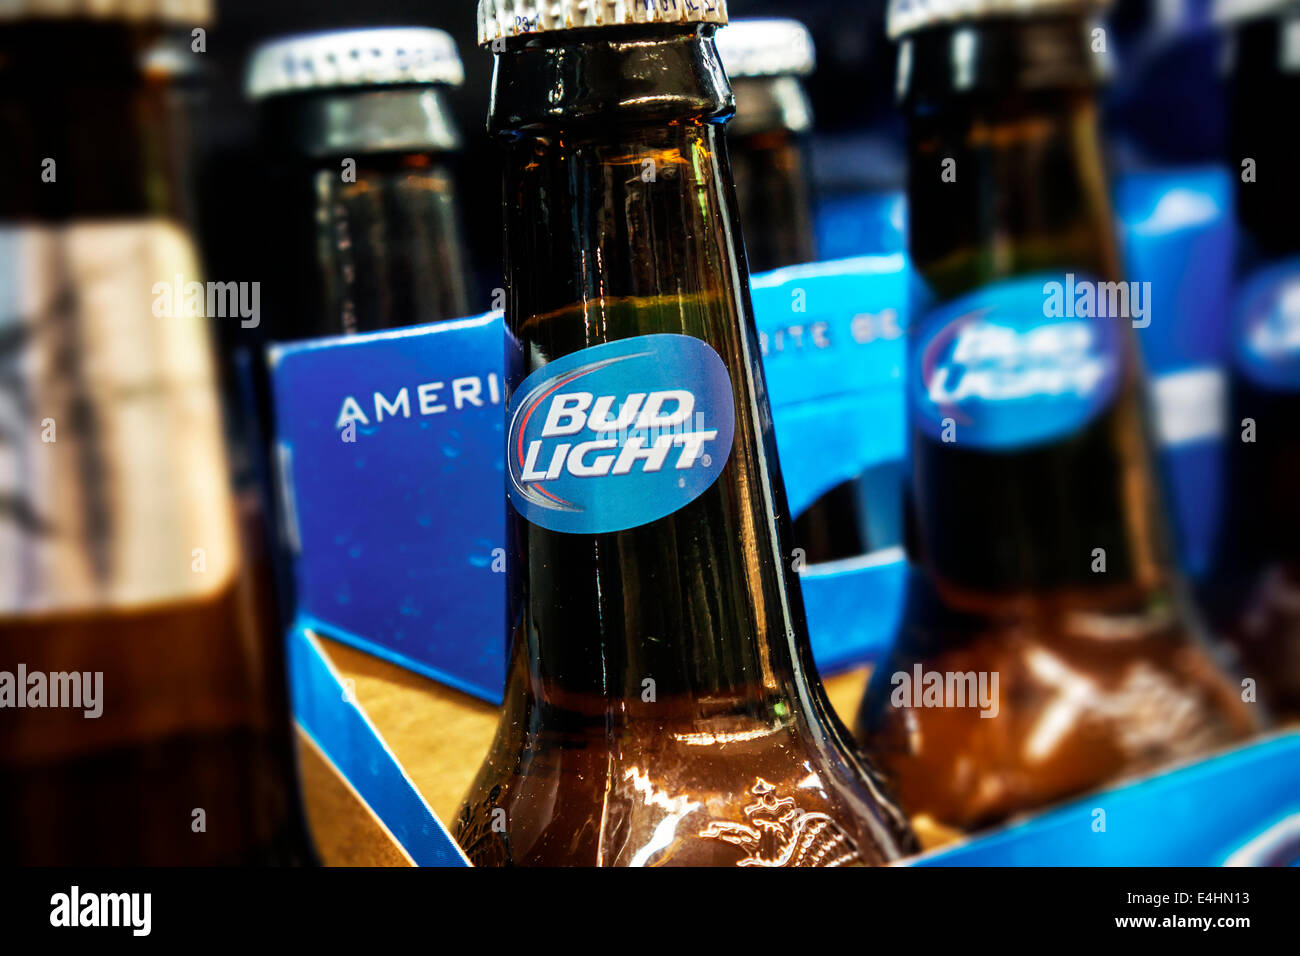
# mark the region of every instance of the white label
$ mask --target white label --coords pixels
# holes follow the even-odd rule
[[[1161,445],[1172,446],[1220,438],[1225,430],[1226,414],[1226,383],[1222,371],[1211,368],[1198,368],[1157,377],[1154,381],[1153,390],[1156,424]]]
[[[211,594],[228,585],[237,565],[237,543],[209,332],[205,319],[154,315],[155,283],[200,277],[189,237],[177,227],[161,220],[48,226],[0,226],[0,569],[0,615],[139,607]]]

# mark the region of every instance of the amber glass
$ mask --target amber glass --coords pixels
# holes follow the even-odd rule
[[[497,737],[456,822],[456,835],[474,863],[526,865],[838,865],[892,861],[914,846],[906,823],[881,791],[869,767],[855,756],[813,670],[797,578],[789,568],[790,528],[773,442],[722,127],[732,107],[709,27],[643,26],[545,33],[510,41],[497,58],[490,126],[506,146],[505,212],[509,383],[575,350],[635,335],[667,332],[699,337],[720,355],[733,386],[736,435],[728,462],[711,488],[669,516],[628,530],[594,535],[560,533],[530,524],[511,509],[508,522],[509,678]]]
[[[1123,323],[1123,377],[1113,401],[1085,426],[1061,440],[1005,453],[941,442],[910,425],[910,473],[906,490],[907,547],[913,567],[897,643],[873,675],[854,730],[877,759],[918,827],[969,830],[1227,744],[1248,732],[1253,715],[1205,649],[1171,559],[1143,413],[1136,341],[1127,319],[1100,319]],[[922,31],[907,41],[909,136],[909,249],[935,303],[941,304],[1000,280],[1028,274],[1069,272],[1108,281],[1119,277],[1093,98],[1091,58],[1084,21],[1067,19],[989,21]],[[997,675],[999,702],[996,717],[969,706],[894,706],[895,674],[915,675],[918,664],[923,673]],[[955,182],[943,178],[944,159],[955,159]]]
[[[1260,702],[1274,718],[1290,723],[1300,721],[1300,493],[1300,390],[1264,387],[1237,372],[1233,375],[1227,442],[1229,468],[1220,538],[1215,564],[1206,578],[1205,595],[1217,629],[1237,652],[1242,673],[1258,681]],[[1259,270],[1278,267],[1287,260],[1299,272],[1300,236],[1293,226],[1300,214],[1300,187],[1291,171],[1300,149],[1300,132],[1293,123],[1277,122],[1276,106],[1300,96],[1300,75],[1288,61],[1287,32],[1297,29],[1294,17],[1248,21],[1237,33],[1231,85],[1231,152],[1229,168],[1234,170],[1239,233],[1238,275],[1244,283]],[[1242,162],[1253,159],[1257,173],[1248,179],[1242,175]],[[1254,442],[1241,441],[1248,419],[1254,423]]]
[[[154,282],[174,283],[173,265],[195,280],[193,246],[186,223],[185,141],[166,73],[141,67],[163,32],[109,21],[7,21],[0,29],[0,212],[5,336],[0,337],[0,632],[0,672],[102,674],[101,715],[89,719],[81,707],[5,709],[0,714],[0,860],[32,864],[229,864],[303,861],[309,854],[297,806],[283,664],[260,541],[242,537],[225,461],[211,351],[203,325],[150,310]],[[58,439],[44,445],[38,432],[56,426]]]

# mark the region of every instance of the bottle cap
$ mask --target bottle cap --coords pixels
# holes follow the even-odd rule
[[[488,44],[494,40],[535,33],[585,28],[653,23],[728,23],[726,0],[480,0],[478,8],[478,36],[480,44]]]
[[[715,40],[725,70],[730,78],[788,75],[803,76],[811,74],[815,66],[815,53],[811,35],[803,23],[788,19],[738,19],[718,31]]]
[[[1212,16],[1214,22],[1225,25],[1242,23],[1247,21],[1296,13],[1300,13],[1300,0],[1215,0]]]
[[[994,18],[1049,15],[1061,15],[1075,13],[1088,14],[1097,12],[1109,5],[1110,0],[891,0],[887,13],[887,34],[893,39],[935,25]]]
[[[258,99],[281,94],[334,88],[407,84],[430,84],[461,85],[465,75],[453,38],[444,31],[431,28],[376,28],[328,32],[279,38],[258,46],[251,56],[246,75],[246,90],[249,98]]]
[[[22,19],[113,21],[197,25],[210,23],[212,19],[212,0],[0,0],[0,22]]]

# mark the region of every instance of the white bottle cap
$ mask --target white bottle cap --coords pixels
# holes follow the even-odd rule
[[[811,74],[815,67],[815,53],[811,35],[803,23],[788,19],[738,19],[716,32],[716,43],[726,73],[732,78],[786,75],[805,76]]]
[[[585,28],[653,23],[724,23],[728,22],[726,0],[480,0],[478,8],[478,36],[480,45],[494,40],[535,33]]]
[[[280,94],[332,88],[408,84],[431,84],[460,85],[465,77],[454,39],[446,32],[431,28],[373,28],[293,36],[272,40],[254,49],[246,74],[246,92],[251,98],[258,99]]]
[[[1089,14],[1096,13],[1109,5],[1110,0],[891,0],[887,13],[887,32],[892,39],[935,25],[1000,17],[1027,17],[1076,13]]]

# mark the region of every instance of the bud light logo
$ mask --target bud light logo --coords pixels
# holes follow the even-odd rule
[[[1234,337],[1237,363],[1248,378],[1261,387],[1280,390],[1300,390],[1300,260],[1291,260],[1262,271],[1244,285],[1238,299]]]
[[[639,526],[669,515],[704,493],[719,476],[731,452],[734,428],[734,402],[730,379],[719,355],[706,342],[681,334],[657,334],[614,341],[569,354],[528,375],[515,391],[510,401],[508,451],[510,499],[518,512],[530,522],[555,531],[584,534],[613,532]]]
[[[1060,285],[1059,277],[1044,276],[991,285],[929,314],[918,325],[909,349],[907,389],[913,422],[929,437],[963,446],[991,450],[1006,450],[1047,442],[1072,434],[1090,421],[1114,399],[1122,368],[1119,322],[1105,316],[1062,318],[1049,308],[1051,289]]]

